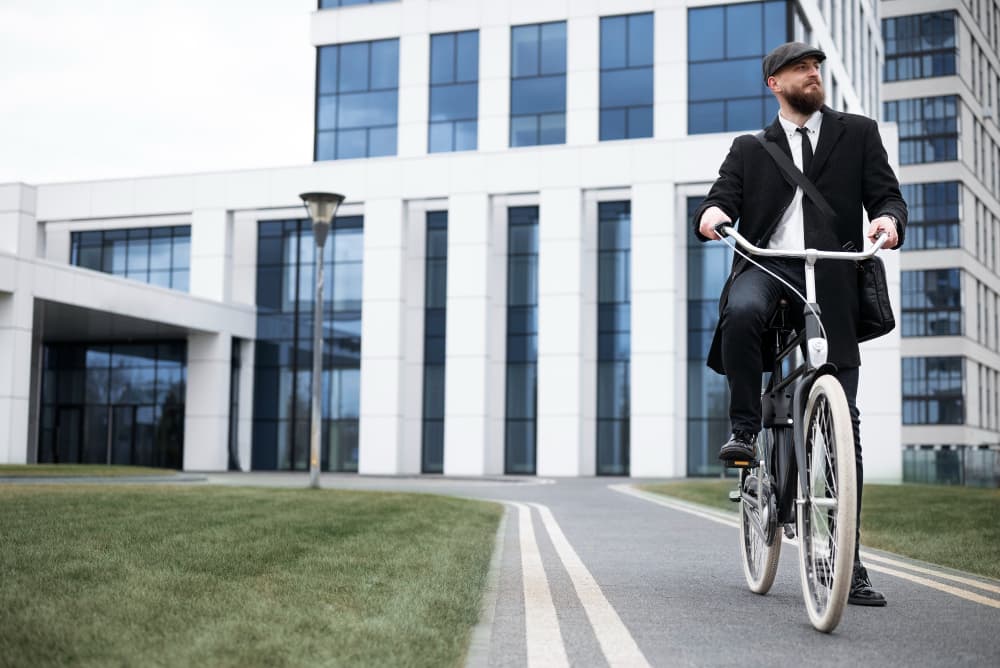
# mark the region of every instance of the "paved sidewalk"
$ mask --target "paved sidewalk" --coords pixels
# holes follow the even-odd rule
[[[775,584],[767,596],[754,595],[746,588],[739,559],[735,516],[653,496],[634,496],[629,479],[455,479],[435,477],[383,477],[322,475],[323,487],[438,493],[503,501],[508,509],[498,556],[495,600],[487,602],[492,623],[478,630],[469,660],[471,666],[571,665],[575,666],[854,665],[905,666],[1000,665],[1000,583],[869,550],[865,559],[876,585],[890,600],[886,609],[849,607],[833,635],[818,634],[809,624],[802,600],[795,545],[785,543]],[[306,485],[304,474],[207,474],[207,481],[216,484]]]

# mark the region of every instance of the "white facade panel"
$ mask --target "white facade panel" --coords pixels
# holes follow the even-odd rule
[[[198,334],[188,337],[188,349],[184,428],[184,469],[196,471],[225,471],[228,465],[228,446],[231,355],[231,337],[225,333],[213,334]]]
[[[583,418],[584,386],[595,382],[596,369],[584,359],[582,337],[596,332],[596,313],[591,309],[585,309],[584,284],[596,280],[596,267],[583,265],[589,228],[585,223],[582,193],[579,189],[566,188],[555,190],[543,190],[540,199],[538,271],[537,452],[537,471],[539,475],[593,475],[596,458],[592,427],[586,430]]]
[[[494,364],[494,341],[504,320],[496,321],[497,310],[494,302],[503,302],[505,289],[497,296],[499,267],[495,266],[500,258],[495,242],[493,213],[490,199],[484,194],[452,195],[448,202],[449,214],[445,386],[444,473],[450,475],[479,475],[500,473],[502,469],[502,443],[497,435],[495,422],[491,418],[491,400],[504,386],[495,387]]]

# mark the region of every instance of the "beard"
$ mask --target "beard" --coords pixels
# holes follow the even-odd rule
[[[805,86],[796,90],[786,90],[785,95],[786,99],[790,106],[800,113],[810,115],[822,108],[825,102],[825,92],[820,82],[814,87],[809,87]]]

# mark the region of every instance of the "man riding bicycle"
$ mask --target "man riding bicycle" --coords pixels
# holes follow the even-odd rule
[[[755,245],[780,250],[818,249],[836,251],[862,248],[862,226],[858,218],[862,205],[871,221],[867,230],[869,240],[886,233],[885,249],[901,246],[908,213],[874,119],[826,108],[820,65],[826,57],[822,50],[794,41],[776,48],[761,61],[764,81],[779,103],[779,116],[764,132],[763,141],[775,143],[804,173],[830,205],[836,215],[830,219],[788,179],[758,139],[746,134],[735,140],[708,195],[693,216],[694,233],[702,241],[720,238],[714,229],[720,224],[738,220],[739,231]],[[761,375],[771,360],[763,359],[762,337],[780,299],[799,301],[782,280],[804,293],[804,268],[802,259],[763,258],[759,261],[770,273],[735,255],[732,270],[720,298],[720,318],[708,357],[708,367],[727,377],[731,393],[730,412],[732,435],[718,455],[725,464],[756,458],[754,442],[761,427]],[[862,477],[860,415],[856,405],[860,360],[856,331],[858,312],[857,271],[852,262],[817,262],[816,290],[829,345],[828,361],[835,365],[850,408],[855,446],[858,491],[857,504],[859,537]],[[886,598],[872,587],[856,547],[849,604],[885,606]]]

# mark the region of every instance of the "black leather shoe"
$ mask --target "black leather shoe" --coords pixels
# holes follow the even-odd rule
[[[855,564],[853,572],[852,582],[848,600],[849,604],[856,605],[878,607],[887,606],[887,601],[883,594],[873,589],[866,570],[861,564]]]
[[[728,442],[723,445],[718,458],[728,466],[741,467],[753,467],[756,463],[756,450],[754,445],[757,435],[741,430],[734,430]]]

